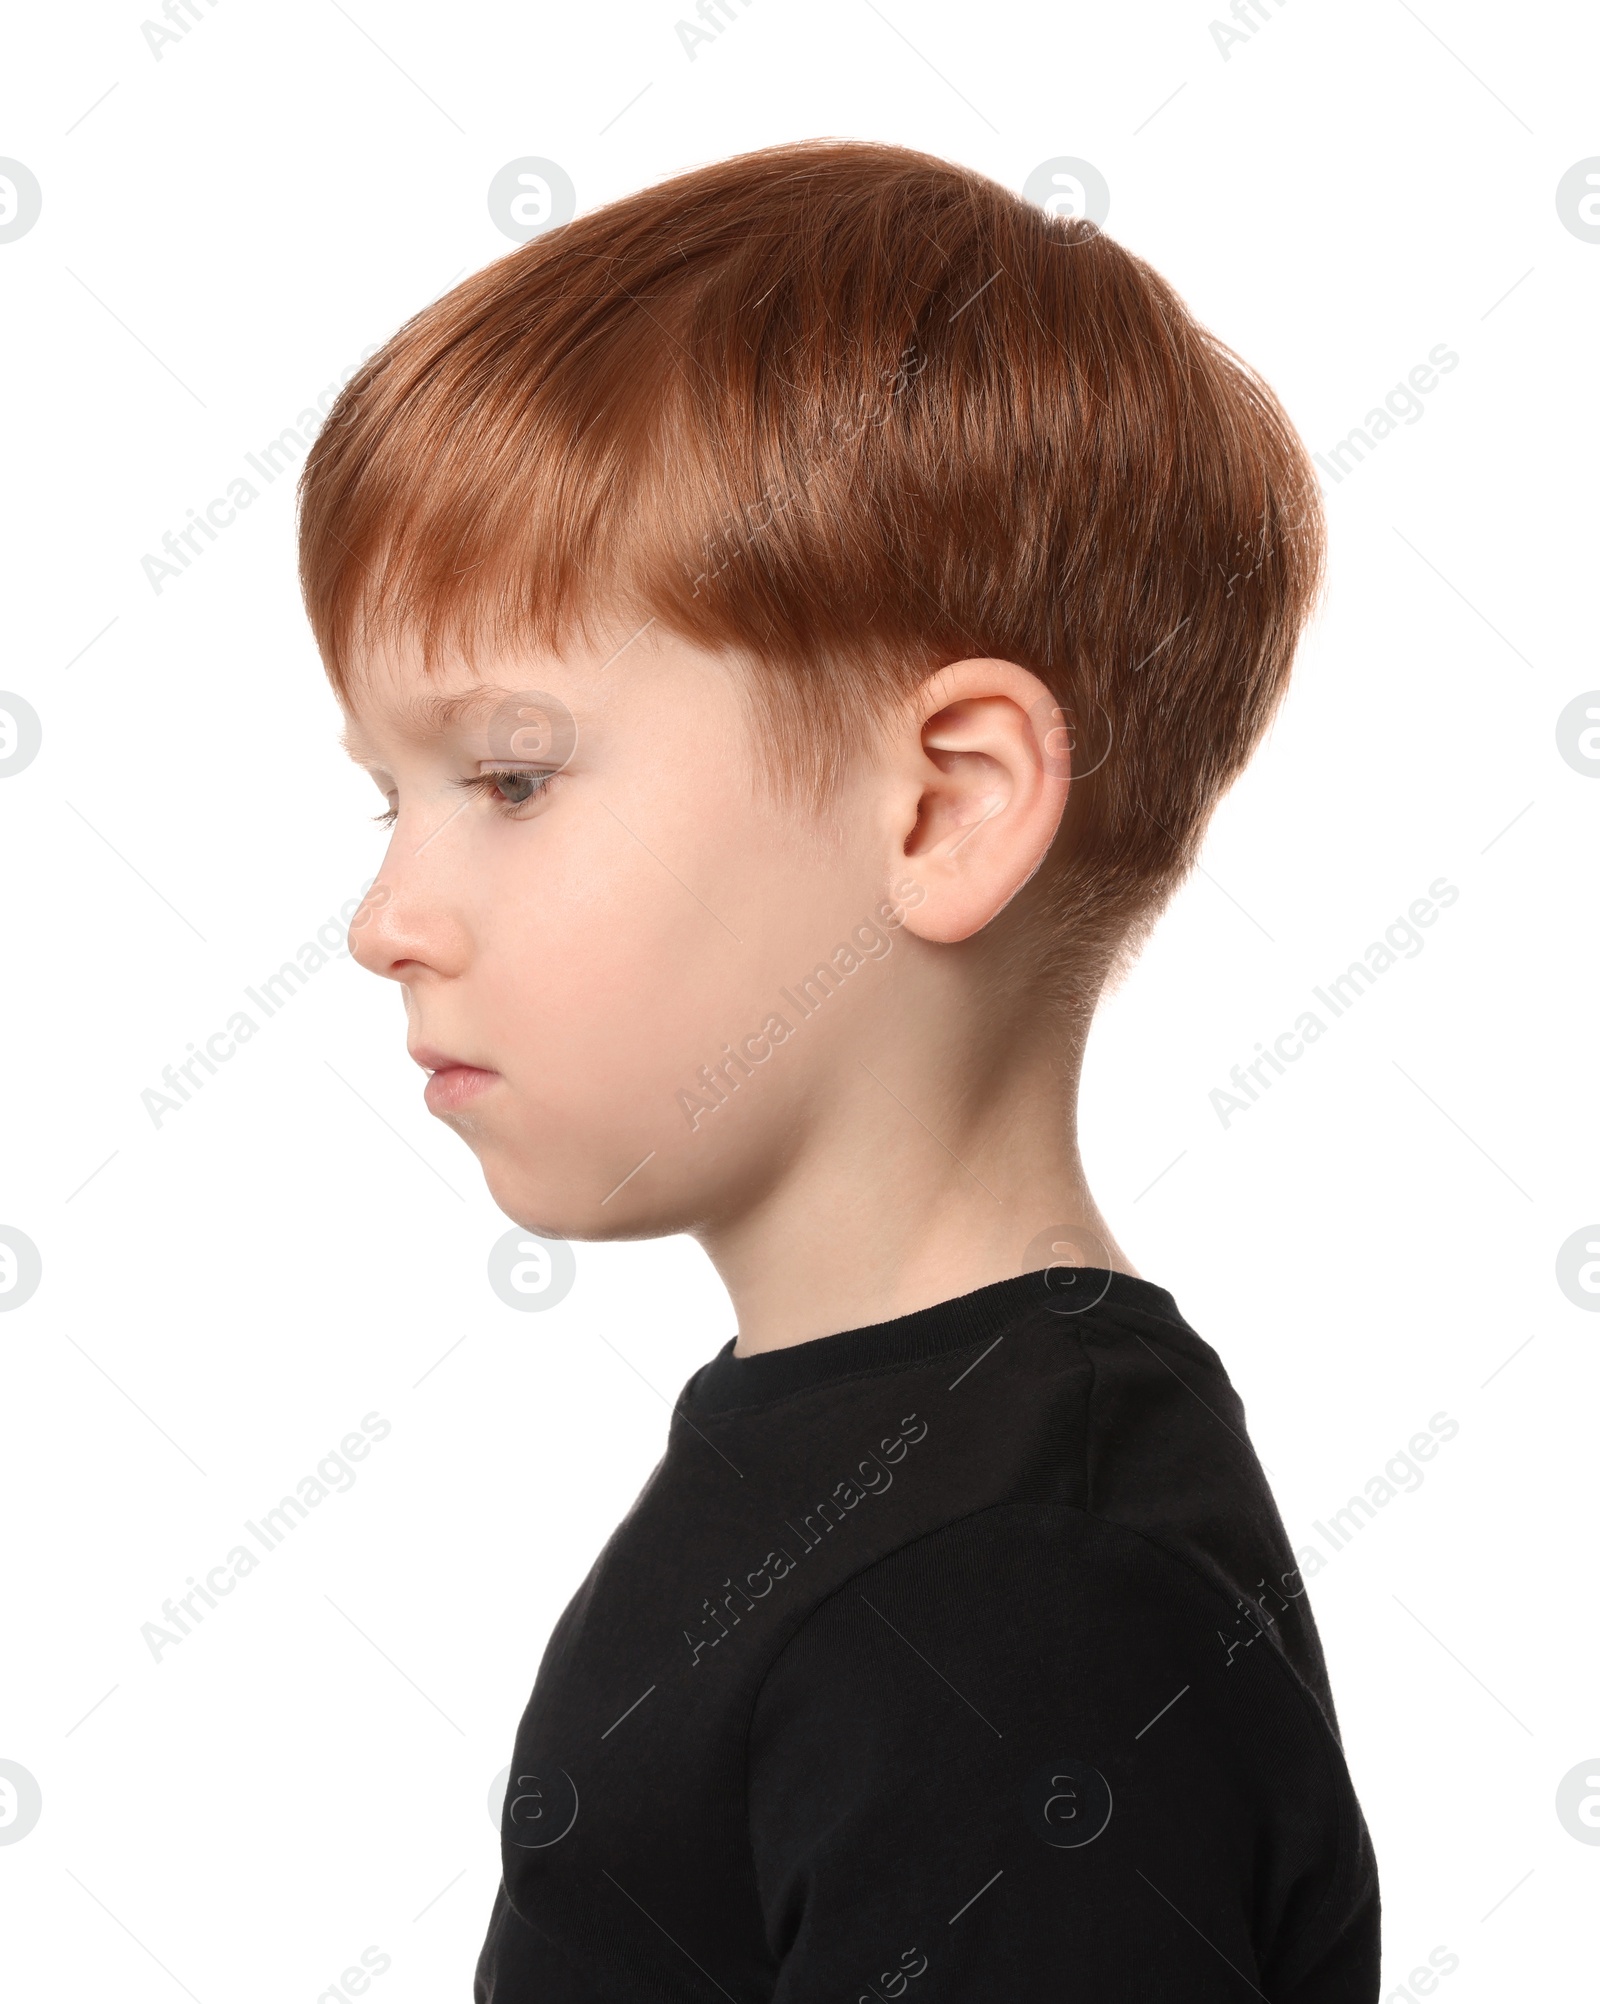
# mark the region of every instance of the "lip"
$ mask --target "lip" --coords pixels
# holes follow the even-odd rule
[[[470,1065],[432,1047],[420,1046],[409,1052],[414,1060],[430,1073],[424,1093],[425,1104],[436,1114],[458,1111],[476,1099],[499,1079],[500,1075],[493,1070]]]

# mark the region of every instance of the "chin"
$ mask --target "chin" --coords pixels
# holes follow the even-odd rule
[[[621,1202],[603,1203],[610,1187],[603,1179],[604,1172],[584,1153],[566,1162],[547,1158],[533,1166],[502,1151],[485,1151],[480,1157],[487,1189],[497,1207],[515,1224],[538,1235],[583,1241],[654,1235],[631,1230]]]
[[[482,1157],[486,1186],[497,1207],[520,1228],[542,1236],[594,1242],[656,1239],[687,1233],[707,1207],[684,1190],[677,1168],[664,1153],[633,1177],[619,1184],[616,1153],[608,1150],[603,1168],[587,1149],[567,1163],[544,1159],[534,1166],[501,1152]],[[653,1172],[665,1166],[668,1173],[652,1181]]]
[[[537,1120],[512,1133],[499,1121],[458,1119],[449,1123],[476,1154],[491,1198],[505,1216],[528,1232],[580,1241],[642,1240],[680,1235],[742,1203],[768,1184],[788,1154],[787,1142],[775,1146],[771,1126],[754,1122],[697,1138],[666,1122],[653,1133],[625,1117],[608,1121],[597,1108],[586,1119],[544,1108]]]

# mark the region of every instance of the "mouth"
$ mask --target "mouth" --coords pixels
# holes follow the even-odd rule
[[[491,1069],[478,1067],[432,1047],[418,1046],[408,1053],[430,1074],[424,1093],[425,1103],[434,1114],[445,1114],[459,1110],[478,1098],[500,1079],[500,1074]]]

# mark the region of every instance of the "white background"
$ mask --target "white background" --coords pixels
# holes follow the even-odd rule
[[[369,880],[383,850],[370,783],[349,768],[295,591],[292,480],[283,476],[158,594],[140,561],[417,307],[508,248],[484,201],[495,170],[524,154],[560,161],[585,209],[692,164],[800,135],[882,137],[961,159],[1015,187],[1052,156],[1087,157],[1111,185],[1108,225],[1273,383],[1312,448],[1325,452],[1441,341],[1461,357],[1424,406],[1330,491],[1332,590],[1272,737],[1217,816],[1200,871],[1093,1032],[1082,1113],[1087,1167],[1119,1240],[1225,1358],[1297,1546],[1440,1411],[1460,1432],[1312,1581],[1350,1759],[1384,1874],[1387,1996],[1440,1944],[1458,1956],[1449,2002],[1590,1994],[1599,1854],[1557,1821],[1557,1782],[1599,1754],[1592,1555],[1599,1323],[1557,1288],[1556,1249],[1600,1214],[1593,1155],[1594,831],[1600,785],[1557,755],[1556,717],[1600,678],[1592,634],[1595,311],[1600,250],[1561,225],[1556,182],[1600,146],[1593,102],[1600,20],[1575,6],[1513,13],[1472,0],[1292,0],[1223,56],[1207,3],[1016,10],[925,0],[754,0],[691,62],[674,31],[684,0],[578,8],[221,0],[156,58],[132,3],[17,12],[0,93],[0,148],[39,177],[41,220],[0,251],[7,421],[5,686],[42,715],[42,754],[0,787],[9,957],[0,1218],[42,1249],[40,1290],[0,1322],[0,1463],[7,1568],[0,1753],[38,1778],[44,1814],[0,1859],[7,1973],[20,2000],[312,2004],[368,1946],[387,1954],[382,2004],[466,1998],[499,1869],[488,1801],[551,1624],[663,1448],[670,1400],[734,1327],[724,1292],[692,1243],[581,1247],[571,1296],[545,1315],[507,1309],[485,1283],[486,1250],[505,1228],[465,1150],[424,1112],[394,990],[338,958],[159,1129],[139,1097]],[[358,1472],[186,1639],[154,1660],[139,1631],[370,1411],[392,1425]],[[1224,1128],[1208,1097],[1442,874],[1460,899],[1262,1100]]]

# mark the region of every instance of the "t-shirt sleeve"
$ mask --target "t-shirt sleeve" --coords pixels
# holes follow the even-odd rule
[[[858,1576],[811,1614],[770,1668],[753,1713],[749,1745],[749,1821],[758,1888],[778,1975],[773,2004],[909,1999],[918,2004],[1013,1995],[1101,2003],[1235,2004],[1253,1992],[1278,2004],[1368,2004],[1378,1996],[1378,1894],[1370,1844],[1336,1739],[1267,1631],[1241,1649],[1235,1611],[1214,1587],[1144,1539],[1060,1506],[1014,1505],[981,1513],[910,1545]]]

